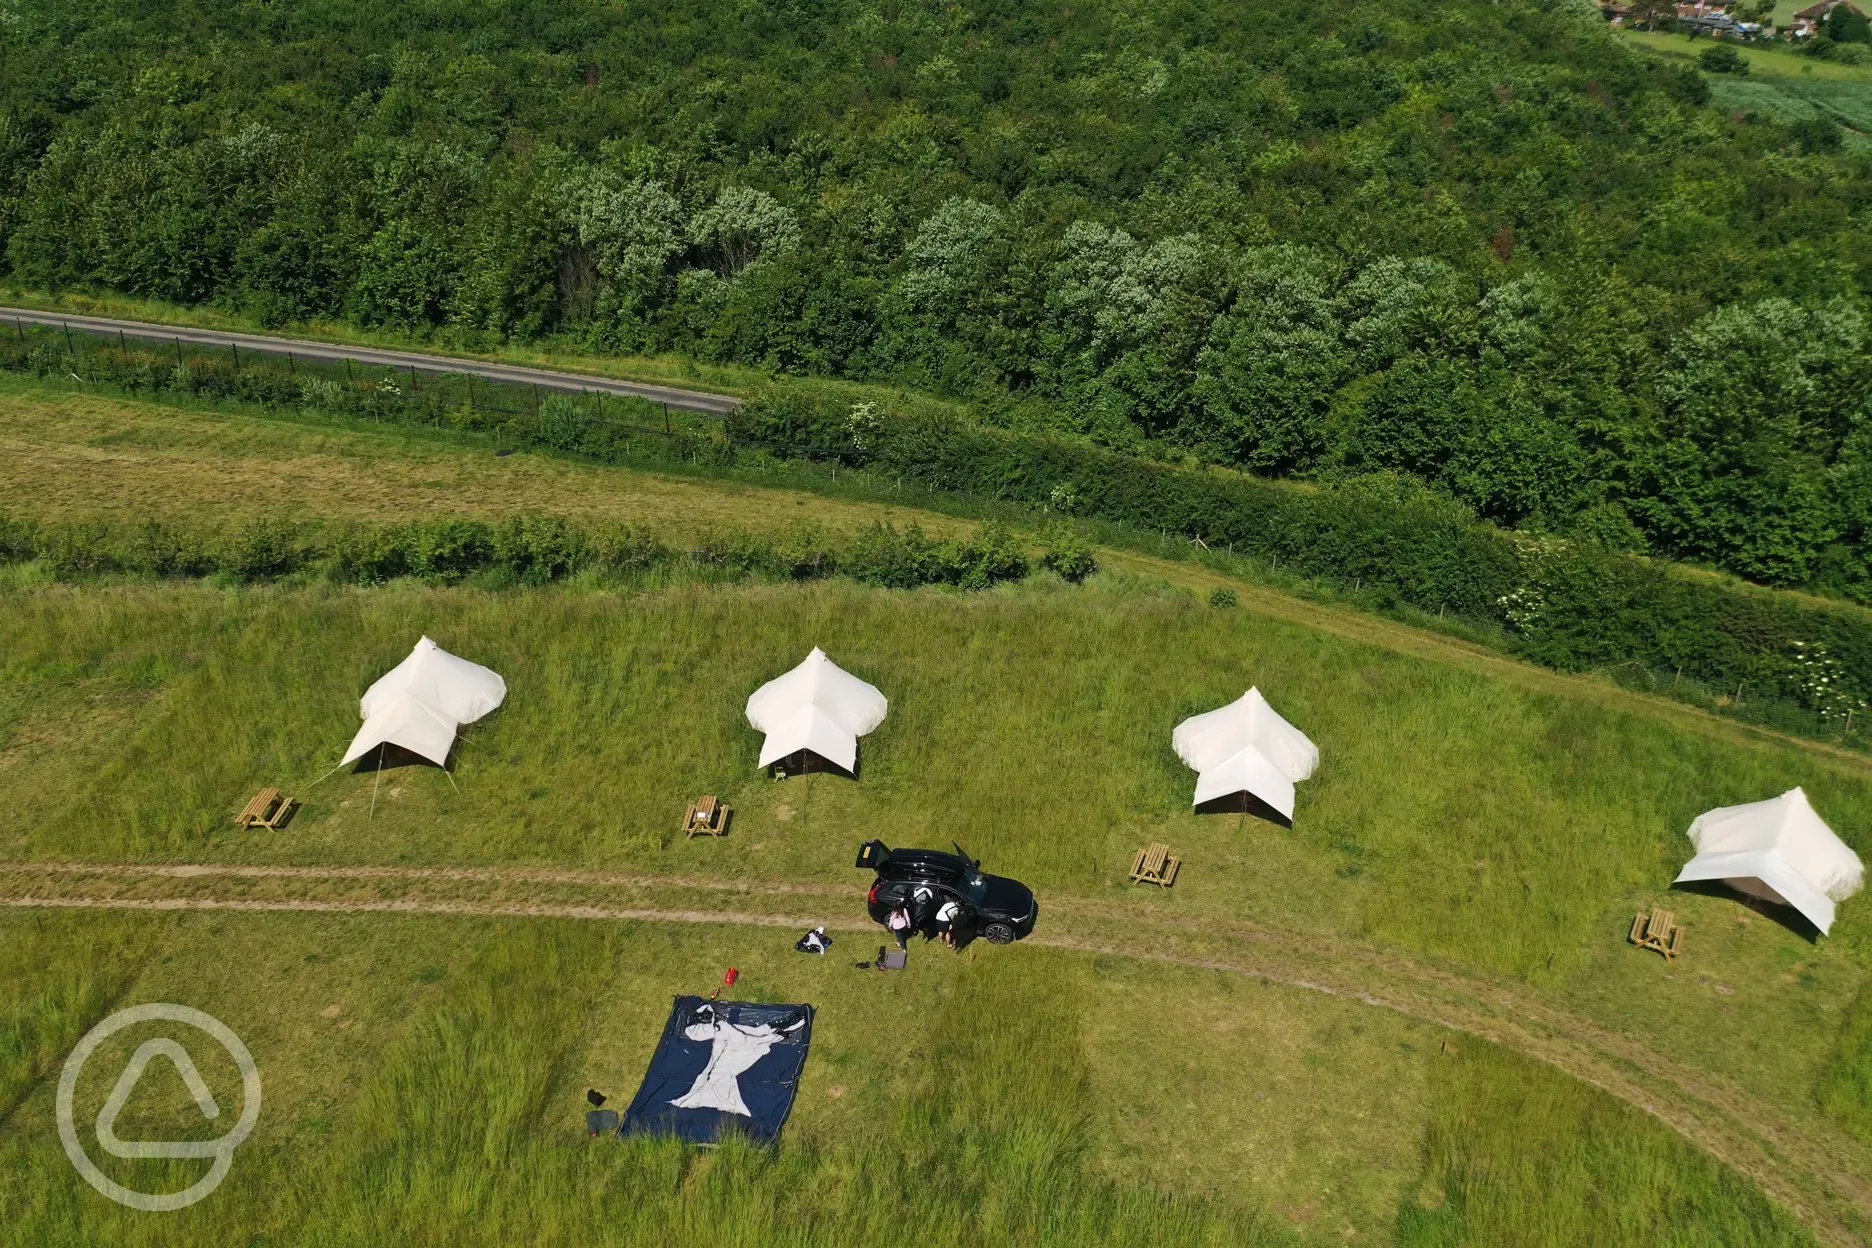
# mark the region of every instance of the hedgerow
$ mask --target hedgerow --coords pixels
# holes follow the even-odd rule
[[[1872,615],[1855,606],[1756,588],[1724,577],[1699,574],[1577,540],[1529,537],[1480,523],[1462,503],[1399,474],[1367,474],[1308,489],[1231,472],[1180,468],[1070,440],[987,427],[930,404],[906,403],[901,411],[882,414],[841,394],[794,383],[758,393],[732,417],[732,438],[778,455],[832,460],[924,486],[1173,535],[1364,593],[1379,607],[1404,605],[1501,629],[1512,653],[1552,667],[1574,671],[1633,664],[1761,698],[1781,698],[1828,718],[1842,718],[1872,697]]]
[[[511,515],[497,522],[452,518],[392,523],[302,523],[263,517],[208,530],[155,519],[127,525],[92,521],[46,521],[0,513],[0,562],[42,560],[57,578],[74,579],[110,574],[215,577],[231,583],[253,583],[294,575],[322,576],[335,583],[368,586],[407,576],[444,586],[491,575],[490,584],[542,585],[588,571],[623,575],[687,569],[795,580],[842,575],[880,587],[906,589],[935,584],[977,590],[1027,577],[1031,568],[1020,540],[1004,525],[990,520],[964,540],[932,539],[914,524],[903,530],[879,523],[850,541],[801,524],[776,535],[718,530],[684,546],[672,546],[651,528],[616,524],[581,525],[548,512]]]

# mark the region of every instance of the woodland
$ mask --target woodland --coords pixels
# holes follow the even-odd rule
[[[1328,485],[1374,473],[1409,476],[1496,525],[1716,567],[1765,584],[1872,597],[1872,150],[1837,126],[1714,108],[1705,74],[1619,43],[1595,7],[1572,0],[1075,3],[597,2],[6,0],[0,6],[0,281],[28,291],[100,290],[231,310],[269,327],[332,320],[468,350],[547,339],[620,355],[665,355],[876,383],[958,399],[979,422],[1170,463],[1221,465]]]

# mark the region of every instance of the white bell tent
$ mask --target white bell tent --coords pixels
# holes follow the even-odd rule
[[[888,702],[878,689],[842,670],[816,647],[799,666],[760,687],[747,701],[746,712],[749,724],[766,735],[759,757],[760,767],[780,763],[791,773],[813,769],[815,759],[846,775],[856,777],[857,738],[874,730],[886,717]]]
[[[1173,730],[1173,745],[1180,759],[1199,773],[1192,805],[1199,811],[1247,810],[1262,813],[1270,809],[1280,821],[1291,827],[1295,801],[1294,784],[1311,776],[1319,760],[1318,746],[1273,710],[1257,688],[1251,688],[1241,699],[1218,709],[1186,719]]]
[[[1825,934],[1833,923],[1836,904],[1861,889],[1864,871],[1862,862],[1818,816],[1798,786],[1770,800],[1714,809],[1697,817],[1687,833],[1698,851],[1676,878],[1676,883],[1718,880],[1745,894],[1794,908]]]
[[[394,744],[444,767],[459,727],[477,721],[503,703],[506,687],[502,677],[491,670],[451,654],[424,635],[409,656],[370,686],[361,699],[360,712],[364,722],[339,766],[350,763],[375,749]]]

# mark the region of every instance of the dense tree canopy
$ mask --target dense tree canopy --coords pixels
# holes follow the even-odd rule
[[[0,253],[16,280],[43,288],[90,286],[242,309],[272,324],[322,314],[475,342],[560,334],[604,350],[657,350],[924,387],[969,399],[987,420],[1084,436],[1109,446],[1303,477],[1408,470],[1499,522],[1700,560],[1762,580],[1872,596],[1872,155],[1830,150],[1772,122],[1711,111],[1698,73],[1648,62],[1615,43],[1589,5],[1533,0],[1202,0],[863,4],[860,0],[430,0],[386,5],[349,0],[0,0]]]

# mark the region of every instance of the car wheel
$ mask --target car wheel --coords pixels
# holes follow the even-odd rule
[[[982,934],[984,938],[992,944],[1003,945],[1013,942],[1016,938],[1016,932],[1010,924],[1003,922],[992,922],[985,927]]]

